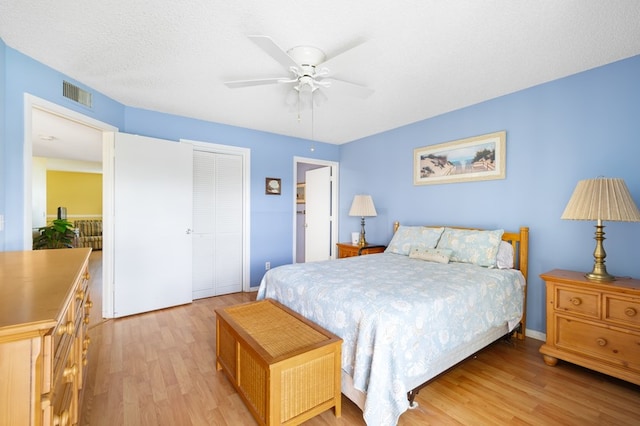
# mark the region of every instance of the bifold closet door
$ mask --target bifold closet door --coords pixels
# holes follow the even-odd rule
[[[242,291],[243,275],[243,157],[238,155],[195,150],[193,154],[194,171],[193,176],[193,295],[194,299],[208,297]]]

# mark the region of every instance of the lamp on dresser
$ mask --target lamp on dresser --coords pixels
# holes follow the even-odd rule
[[[357,216],[361,217],[361,228],[358,242],[358,246],[362,247],[367,244],[365,237],[365,217],[375,217],[377,214],[371,195],[355,195],[349,212],[349,216]]]
[[[597,220],[595,233],[596,247],[594,253],[594,266],[592,271],[585,275],[590,280],[601,282],[613,281],[615,277],[607,273],[605,263],[606,253],[603,246],[604,234],[602,221],[640,222],[640,212],[635,204],[623,179],[598,177],[598,178],[579,181],[561,217],[562,219],[579,220]]]

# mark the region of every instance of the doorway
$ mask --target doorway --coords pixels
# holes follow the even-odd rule
[[[25,92],[24,99],[24,107],[23,176],[23,250],[31,250],[34,224],[39,222],[34,220],[33,209],[34,198],[33,190],[34,168],[33,170],[34,140],[43,136],[47,138],[53,135],[65,135],[56,140],[50,140],[50,142],[57,142],[57,148],[62,149],[56,155],[62,159],[82,160],[81,152],[74,144],[79,133],[84,144],[89,143],[87,135],[92,132],[98,135],[90,140],[99,145],[95,148],[102,152],[102,133],[117,131],[116,127],[89,117],[59,105],[32,95]],[[46,113],[48,120],[43,123],[33,119],[35,110]],[[105,309],[104,304],[101,314],[105,317]],[[104,283],[105,268],[103,266],[102,271]],[[104,300],[105,292],[103,287],[102,299]],[[91,158],[89,162],[94,162],[95,158]],[[103,182],[103,192],[105,187]]]
[[[294,208],[293,229],[293,263],[301,263],[308,261],[305,254],[310,249],[309,245],[323,244],[323,247],[313,247],[313,252],[324,251],[328,253],[327,258],[336,258],[336,250],[335,245],[337,241],[338,229],[338,176],[339,168],[336,162],[300,157],[294,157],[294,195],[293,204]],[[329,214],[327,219],[330,223],[324,228],[328,238],[322,238],[322,243],[313,238],[306,239],[305,225],[307,218],[307,202],[319,196],[313,189],[309,193],[305,180],[306,171],[323,169],[327,169],[328,174],[326,178],[328,187],[328,202]],[[304,202],[299,199],[302,195]]]

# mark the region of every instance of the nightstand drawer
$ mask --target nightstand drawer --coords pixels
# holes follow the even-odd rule
[[[568,288],[556,285],[555,308],[556,310],[574,313],[597,319],[600,318],[600,293],[584,291],[573,288]]]
[[[631,326],[636,328],[640,328],[640,300],[636,299],[630,299],[619,297],[605,296],[605,319],[609,321],[622,324],[627,326]]]
[[[640,333],[634,333],[602,327],[570,318],[559,316],[557,320],[556,339],[555,345],[559,348],[598,358],[640,372]]]

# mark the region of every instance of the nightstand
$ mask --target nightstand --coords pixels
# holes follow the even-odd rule
[[[370,254],[381,253],[387,248],[383,245],[368,244],[362,247],[356,244],[348,243],[337,243],[338,254],[338,258],[343,258]]]
[[[640,385],[640,280],[625,278],[605,283],[589,281],[581,272],[554,270],[540,276],[546,283],[546,343],[539,348],[547,365],[554,366],[561,359]]]

